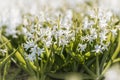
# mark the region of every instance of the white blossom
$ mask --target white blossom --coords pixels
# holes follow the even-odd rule
[[[113,36],[116,36],[117,34],[117,29],[112,29],[111,31]]]
[[[0,54],[1,52],[4,56],[5,53],[7,53],[7,49],[0,49]]]
[[[41,53],[42,54],[44,51],[45,50],[40,48],[36,45],[30,49],[31,54],[37,54],[39,57]]]
[[[107,21],[104,19],[100,19],[99,24],[100,28],[102,29],[106,27],[107,25],[108,27]]]
[[[36,54],[28,54],[26,58],[27,59],[33,62],[36,58]]]
[[[97,45],[99,44],[95,45],[95,49],[91,51],[97,53],[102,53],[102,49],[101,45]]]
[[[99,32],[99,36],[101,41],[105,41],[107,38],[106,33],[105,32],[101,32],[100,34]]]
[[[84,52],[87,46],[87,44],[78,44],[78,51],[79,49],[82,53],[83,50]]]
[[[97,39],[98,35],[98,33],[97,33],[95,28],[90,28],[90,35],[94,38],[92,39]]]
[[[26,50],[28,50],[30,48],[35,46],[35,44],[33,40],[30,40],[28,41],[23,45]]]
[[[108,52],[108,48],[110,44],[110,42],[109,42],[105,44],[103,43],[101,43],[102,46],[102,50],[107,50]]]
[[[84,19],[83,30],[85,30],[90,29],[94,23],[91,19],[90,21],[87,17]]]

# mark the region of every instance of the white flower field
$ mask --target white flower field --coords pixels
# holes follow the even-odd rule
[[[0,80],[120,80],[120,22],[120,0],[0,0]]]

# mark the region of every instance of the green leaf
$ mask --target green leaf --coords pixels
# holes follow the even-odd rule
[[[0,67],[4,65],[5,63],[9,61],[12,56],[17,52],[17,49],[12,52],[14,53],[12,53],[5,58],[0,62]]]

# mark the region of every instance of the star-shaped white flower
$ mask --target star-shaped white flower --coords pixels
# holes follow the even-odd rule
[[[87,46],[87,44],[78,44],[78,48],[79,46],[78,51],[79,49],[82,53],[83,50],[84,52]]]
[[[95,49],[91,52],[99,53],[102,53],[102,49],[101,45],[97,45],[99,44],[95,45]]]

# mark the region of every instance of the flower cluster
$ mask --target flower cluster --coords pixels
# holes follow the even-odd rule
[[[80,29],[82,33],[81,32],[82,36],[81,35],[80,40],[82,40],[82,43],[78,44],[78,45],[80,49],[78,50],[83,51],[87,48],[86,45],[94,44],[94,46],[93,45],[90,47],[95,47],[93,48],[95,49],[90,51],[90,52],[101,53],[103,53],[103,51],[108,50],[108,47],[110,43],[111,43],[109,39],[110,35],[113,35],[111,36],[116,37],[117,33],[117,31],[120,29],[116,26],[111,26],[114,24],[111,24],[113,15],[112,12],[99,8],[100,9],[91,10],[87,12],[87,15],[89,16],[85,16],[85,19],[83,21],[83,25],[81,29]]]
[[[76,31],[72,30],[72,12],[73,11],[69,10],[68,11],[67,10],[63,16],[63,14],[59,16],[54,16],[58,18],[54,20],[51,19],[42,21],[41,22],[41,18],[40,18],[42,15],[39,17],[39,16],[34,18],[32,15],[31,18],[27,19],[29,18],[25,17],[26,23],[22,24],[24,25],[24,29],[26,33],[25,35],[27,39],[26,43],[24,45],[25,50],[26,48],[26,52],[29,48],[31,53],[37,53],[39,53],[35,51],[39,51],[37,49],[39,49],[44,50],[44,49],[43,45],[44,46],[48,48],[51,48],[49,47],[53,44],[55,44],[59,46],[66,45],[72,40],[74,40],[75,32]],[[32,23],[29,25],[25,24],[27,23]],[[34,49],[36,49],[36,50],[31,50],[34,46]],[[40,42],[42,44],[36,44]],[[43,51],[38,52],[40,53],[40,52],[42,53]],[[43,18],[45,18],[44,16]],[[48,16],[47,18],[49,18]],[[29,54],[31,55],[33,54]],[[40,47],[42,48],[39,48]]]
[[[111,24],[113,15],[112,12],[104,10],[103,12],[101,8],[97,9],[86,12],[87,15],[83,16],[86,18],[82,21],[82,25],[75,28],[73,25],[74,24],[72,20],[73,14],[72,10],[67,10],[69,11],[64,12],[64,14],[60,14],[57,16],[51,16],[44,15],[44,17],[42,17],[43,21],[41,20],[41,16],[34,17],[34,16],[29,17],[29,20],[26,16],[25,19],[23,19],[27,22],[24,24],[24,28],[26,32],[27,41],[26,42],[24,45],[24,47],[26,50],[26,52],[29,48],[32,56],[34,52],[40,55],[40,54],[45,51],[36,52],[40,50],[44,50],[44,46],[48,48],[50,48],[52,44],[54,44],[60,47],[60,46],[69,45],[69,44],[71,41],[75,41],[76,37],[75,35],[81,35],[79,39],[80,39],[78,45],[78,51],[82,52],[86,52],[103,53],[103,52],[108,50],[108,47],[111,42],[110,43],[110,39],[109,41],[110,36],[115,37],[117,36],[117,31],[120,29],[116,26],[112,27],[110,26],[114,24]],[[87,49],[89,45],[90,48],[91,46],[91,50]],[[37,44],[40,42],[42,44]],[[35,56],[36,56],[35,54],[33,55]],[[31,25],[26,25],[29,24]],[[47,18],[45,17],[47,16]]]
[[[82,78],[87,80],[101,80],[109,67],[114,63],[120,61],[119,57],[120,49],[120,20],[119,15],[115,14],[116,10],[114,9],[119,6],[117,3],[113,3],[114,7],[108,4],[106,9],[101,3],[104,0],[26,0],[28,1],[22,0],[4,0],[0,5],[0,59],[0,69],[4,69],[6,73],[7,65],[13,62],[18,65],[28,72],[38,80],[51,80],[50,77],[54,78],[63,79],[63,76],[55,76],[51,73],[55,73],[70,72],[70,71],[77,72],[82,72],[79,74],[84,76]],[[111,75],[109,71],[105,74],[105,80],[109,79],[107,75]],[[69,79],[69,73],[64,74],[64,79]],[[2,78],[7,74],[3,72],[0,76],[3,74],[3,76],[0,80],[6,80]],[[81,78],[82,77],[74,76],[77,78]],[[106,0],[105,3],[110,2]],[[118,7],[117,9],[118,13],[119,11]],[[70,79],[74,79],[73,75],[72,78]],[[115,71],[109,70],[113,72]],[[1,68],[4,67],[6,68]]]

